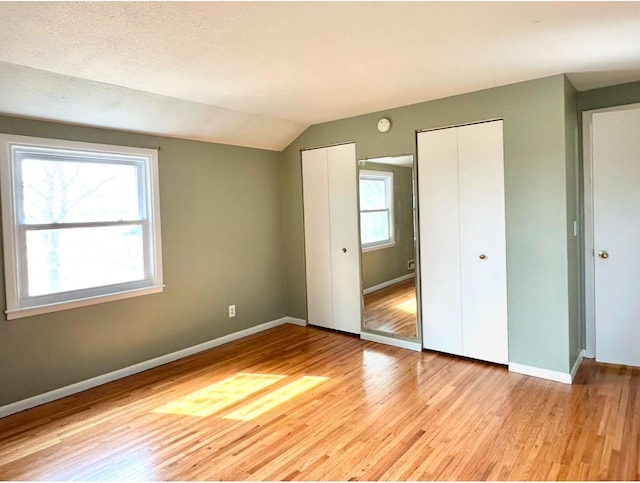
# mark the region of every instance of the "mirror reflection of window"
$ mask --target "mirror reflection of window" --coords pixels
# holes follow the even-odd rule
[[[394,232],[393,199],[393,172],[371,171],[360,171],[359,181],[360,185],[360,208],[361,242],[363,250],[387,247],[395,244]]]

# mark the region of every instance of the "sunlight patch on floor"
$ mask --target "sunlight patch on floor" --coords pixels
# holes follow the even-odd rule
[[[382,369],[384,370],[391,369],[397,364],[397,358],[384,352],[383,351],[389,346],[376,346],[371,348],[367,348],[362,351],[362,369],[365,374],[371,373],[376,374]]]
[[[395,306],[396,308],[411,314],[416,314],[417,310],[417,305],[416,300],[417,299],[414,298],[407,300],[396,305]]]
[[[66,466],[51,473],[44,472],[37,480],[54,481],[67,481],[71,480],[90,481],[115,481],[119,482],[130,481],[158,481],[157,465],[152,452],[145,448],[130,453],[127,449],[123,450],[117,447],[105,447],[101,446],[93,451],[88,451],[79,458],[75,459],[72,465]]]
[[[246,421],[251,420],[289,400],[294,398],[312,389],[323,382],[329,379],[328,377],[308,376],[304,376],[293,382],[271,392],[255,401],[251,402],[236,410],[224,417],[225,419],[229,419]]]
[[[218,412],[225,408],[246,398],[252,394],[261,390],[287,377],[283,375],[258,374],[248,373],[240,373],[168,403],[152,411],[158,413],[205,417]]]

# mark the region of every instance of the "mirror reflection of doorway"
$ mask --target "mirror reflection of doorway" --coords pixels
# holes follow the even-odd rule
[[[414,155],[404,155],[381,158],[374,158],[359,161],[360,232],[362,249],[363,315],[363,330],[376,334],[415,341],[419,339],[419,330],[416,294],[416,253]]]

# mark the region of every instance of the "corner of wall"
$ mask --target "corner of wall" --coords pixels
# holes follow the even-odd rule
[[[302,183],[301,164],[299,154],[299,140],[303,133],[281,152],[282,156],[281,172],[283,184],[282,189],[282,246],[284,265],[284,276],[285,282],[284,286],[287,315],[295,318],[306,319],[306,291],[304,269],[304,252],[302,198]]]
[[[565,141],[567,230],[567,280],[568,284],[569,354],[569,367],[573,367],[579,357],[584,345],[584,326],[582,302],[583,284],[583,267],[582,258],[583,236],[581,236],[583,223],[581,215],[582,196],[581,191],[581,169],[578,155],[579,151],[578,143],[579,139],[578,126],[577,91],[566,75],[564,75],[564,117]]]

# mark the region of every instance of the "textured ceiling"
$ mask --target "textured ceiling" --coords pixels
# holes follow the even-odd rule
[[[1,113],[280,150],[311,124],[560,73],[569,73],[573,84],[581,90],[640,79],[640,2],[93,2],[0,2],[0,106]]]

